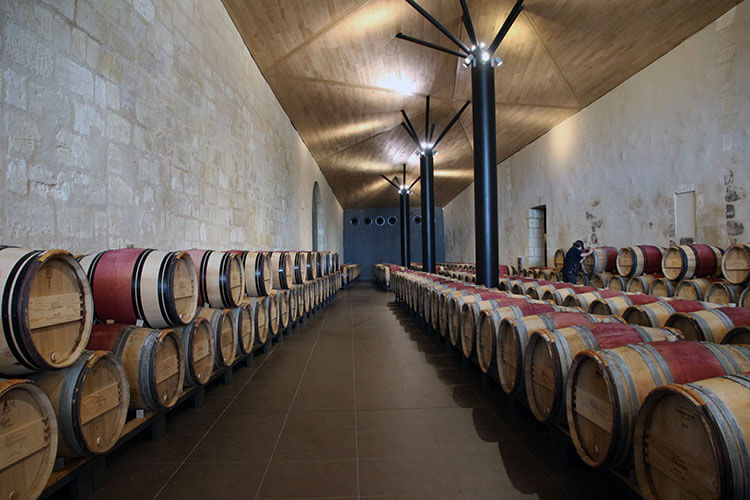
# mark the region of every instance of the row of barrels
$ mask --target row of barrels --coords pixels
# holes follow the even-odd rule
[[[574,444],[583,461],[593,466],[624,466],[635,460],[640,489],[647,498],[675,498],[698,491],[702,498],[746,498],[750,493],[746,472],[749,419],[750,392],[750,348],[726,343],[750,344],[750,310],[741,308],[720,308],[695,301],[647,299],[641,294],[610,296],[607,290],[572,290],[563,306],[500,290],[473,287],[443,277],[399,270],[392,275],[392,286],[397,298],[483,369],[497,377],[504,392],[526,399],[534,417],[546,423],[567,425]],[[660,307],[674,312],[654,327],[628,323],[618,313],[627,302],[629,308]],[[434,322],[436,307],[438,317],[462,310],[459,321]],[[602,314],[592,314],[598,302],[613,306]],[[535,289],[528,281],[518,280],[510,285],[529,284],[526,290]],[[707,338],[715,342],[699,342],[684,340]]]
[[[348,285],[359,277],[361,273],[361,264],[345,264],[342,268],[342,272],[343,276],[344,284]]]
[[[608,246],[594,248],[592,253],[585,258],[582,264],[582,272],[588,276],[604,272],[616,273],[625,278],[629,278],[646,274],[660,274],[672,281],[704,277],[723,277],[730,285],[750,284],[750,243],[732,245],[725,251],[717,247],[700,244],[674,245],[666,248],[650,245],[638,245],[619,249]],[[564,249],[559,249],[553,254],[554,271],[562,271],[565,254]]]
[[[185,387],[205,384],[215,370],[231,365],[237,356],[248,355],[254,347],[279,334],[292,322],[331,295],[341,286],[341,274],[332,274],[279,290],[269,289],[270,295],[240,298],[235,308],[192,307],[196,310],[188,322],[184,315],[181,324],[155,328],[138,319],[130,322],[95,321],[94,309],[99,310],[86,271],[72,255],[59,249],[43,252],[4,247],[0,251],[0,285],[3,292],[0,345],[0,373],[16,378],[0,379],[0,443],[0,496],[11,498],[36,498],[46,483],[56,456],[75,457],[108,452],[119,439],[129,411],[163,409],[174,405]],[[135,292],[127,298],[127,304],[107,303],[115,307],[147,310],[148,289],[182,298],[184,271],[192,268],[192,257],[174,253],[164,260],[158,276],[149,275],[151,252],[141,252],[140,264],[123,280]],[[115,268],[103,255],[98,263],[105,276]],[[193,274],[187,281],[198,284],[197,271]],[[163,283],[171,283],[172,289],[165,292]],[[127,261],[132,254],[118,255]]]

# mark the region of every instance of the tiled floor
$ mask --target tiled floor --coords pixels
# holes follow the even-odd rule
[[[366,283],[358,283],[340,294],[328,307],[267,354],[256,357],[254,368],[237,370],[232,385],[217,385],[209,389],[205,407],[177,409],[167,419],[167,436],[159,442],[150,442],[147,435],[137,438],[109,459],[105,486],[96,492],[95,499],[140,498],[178,499],[279,498],[285,497],[466,499],[470,498],[611,499],[623,496],[606,478],[579,464],[565,465],[552,452],[546,428],[535,423],[529,414],[513,415],[503,395],[483,385],[477,368],[462,369],[459,357],[448,353],[393,302],[393,296]]]

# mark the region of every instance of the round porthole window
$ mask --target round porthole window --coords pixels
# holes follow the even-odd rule
[[[354,217],[350,219],[349,223],[354,226],[358,225],[359,223],[359,219],[356,217]]]
[[[375,224],[380,227],[384,226],[386,221],[386,219],[382,216],[377,216],[375,219]]]
[[[388,219],[388,223],[389,225],[393,225],[397,224],[398,221],[397,217],[393,216],[390,216]]]
[[[419,225],[422,223],[422,219],[421,215],[417,215],[413,217],[413,220],[415,224]]]
[[[364,220],[364,224],[369,226],[370,225],[372,224],[372,219],[370,217],[366,217]]]

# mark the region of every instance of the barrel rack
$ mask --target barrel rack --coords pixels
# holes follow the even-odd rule
[[[268,336],[266,342],[262,344],[257,341],[250,353],[237,357],[231,366],[215,370],[207,383],[201,386],[195,386],[185,389],[174,406],[163,410],[151,411],[136,415],[131,413],[115,446],[106,454],[70,459],[59,457],[51,474],[46,487],[39,499],[46,499],[67,488],[70,498],[74,500],[85,499],[105,484],[106,472],[106,458],[133,438],[148,430],[152,441],[160,441],[167,433],[167,414],[173,410],[184,405],[189,405],[193,408],[201,408],[206,402],[206,387],[219,382],[224,385],[232,384],[234,371],[245,367],[249,368],[253,366],[255,356],[269,353],[275,344],[282,343],[285,336],[291,336],[294,329],[304,324],[336,297],[337,292],[333,292],[330,296],[291,323],[274,337]]]
[[[527,414],[529,418],[539,425],[547,427],[550,433],[551,445],[553,452],[562,463],[567,464],[574,460],[578,460],[569,431],[566,426],[559,424],[547,424],[537,421],[533,416],[529,407],[525,391],[518,394],[509,395],[499,389],[500,382],[495,373],[491,370],[487,373],[482,373],[482,385],[485,390],[490,391],[507,401],[508,409],[513,415]],[[442,345],[444,353],[460,356],[462,363],[462,369],[466,371],[480,368],[476,353],[472,353],[472,358],[466,358],[459,346],[452,346],[447,337],[441,336],[439,332],[433,329],[432,325],[422,319],[417,312],[410,311],[406,305],[397,298],[397,302],[402,306],[404,311],[412,317],[417,324]],[[623,494],[634,500],[642,498],[636,479],[634,466],[626,469],[600,467],[596,469],[609,479],[620,485]]]

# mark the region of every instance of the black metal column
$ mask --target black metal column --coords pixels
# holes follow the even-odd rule
[[[435,272],[435,227],[434,190],[434,170],[433,155],[431,150],[424,151],[420,158],[421,189],[422,243],[422,254],[423,270],[426,272]]]
[[[409,267],[410,261],[410,245],[409,222],[410,224],[409,215],[409,196],[408,192],[401,192],[400,197],[401,229],[401,266]]]
[[[475,236],[476,282],[489,287],[498,287],[498,207],[496,153],[495,88],[494,79],[494,69],[490,62],[477,62],[472,68],[473,123],[474,149]]]

